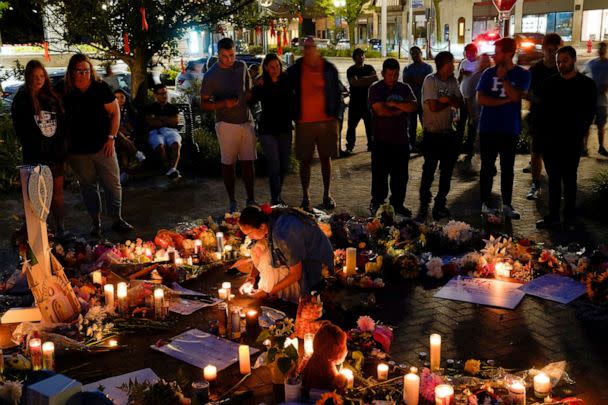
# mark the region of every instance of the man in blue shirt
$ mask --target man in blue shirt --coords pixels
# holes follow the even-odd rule
[[[512,196],[514,173],[514,165],[517,141],[521,130],[521,100],[529,89],[531,81],[531,76],[529,72],[513,63],[513,57],[516,51],[516,42],[511,38],[503,38],[495,42],[495,53],[494,58],[496,66],[488,69],[483,73],[477,88],[477,99],[481,109],[479,129],[481,163],[480,180],[480,189],[482,208],[482,213],[486,214],[494,212],[489,208],[496,158],[500,154],[501,178],[501,191],[504,216],[513,219],[520,219],[520,214],[512,207]]]
[[[597,127],[599,148],[598,153],[603,156],[608,156],[608,151],[604,148],[605,126],[607,122],[608,114],[608,43],[602,42],[599,47],[599,57],[588,62],[585,68],[584,73],[588,76],[593,79],[597,87],[597,109],[595,117],[595,123]],[[588,155],[587,146],[588,133],[584,140],[584,153]]]
[[[415,46],[410,49],[410,54],[413,62],[404,68],[403,73],[403,82],[410,86],[416,99],[418,102],[418,108],[416,112],[410,114],[408,131],[409,135],[410,147],[413,152],[416,148],[416,134],[418,122],[418,117],[422,125],[422,116],[423,112],[421,99],[422,87],[423,83],[426,76],[433,73],[433,69],[431,65],[426,63],[422,60],[422,52],[420,48]]]

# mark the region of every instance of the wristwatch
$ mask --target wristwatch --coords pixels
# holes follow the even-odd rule
[[[108,135],[108,138],[112,140],[115,140],[116,136],[117,135]]]

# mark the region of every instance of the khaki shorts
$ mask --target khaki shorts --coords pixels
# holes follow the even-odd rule
[[[338,124],[337,120],[333,119],[328,121],[307,123],[298,123],[296,126],[295,149],[296,158],[301,161],[308,161],[312,160],[316,146],[320,158],[334,157],[338,157]]]
[[[256,151],[256,138],[254,128],[252,123],[248,122],[241,124],[234,124],[220,121],[216,123],[215,128],[219,143],[221,156],[221,163],[225,165],[231,165],[235,164],[237,160],[246,161],[251,161],[255,160],[257,156]]]

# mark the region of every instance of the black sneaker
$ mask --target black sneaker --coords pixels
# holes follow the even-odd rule
[[[135,228],[134,227],[123,219],[119,219],[114,222],[112,226],[112,230],[116,232],[123,233],[129,232],[133,230]]]
[[[443,219],[443,218],[447,218],[451,216],[450,212],[445,205],[441,205],[437,206],[437,205],[433,207],[432,213],[433,219],[437,221]]]
[[[412,216],[412,211],[402,205],[399,206],[394,206],[395,213],[396,213],[408,218]]]
[[[536,228],[539,229],[553,229],[559,226],[560,222],[559,218],[550,216],[545,216],[544,218],[536,222]]]
[[[607,151],[604,147],[600,147],[598,150],[598,154],[602,155],[600,156],[608,157],[608,149]]]

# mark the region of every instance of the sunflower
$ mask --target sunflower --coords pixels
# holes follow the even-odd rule
[[[328,392],[323,394],[319,400],[317,400],[316,405],[342,405],[345,403],[344,402],[341,396],[334,392]]]

